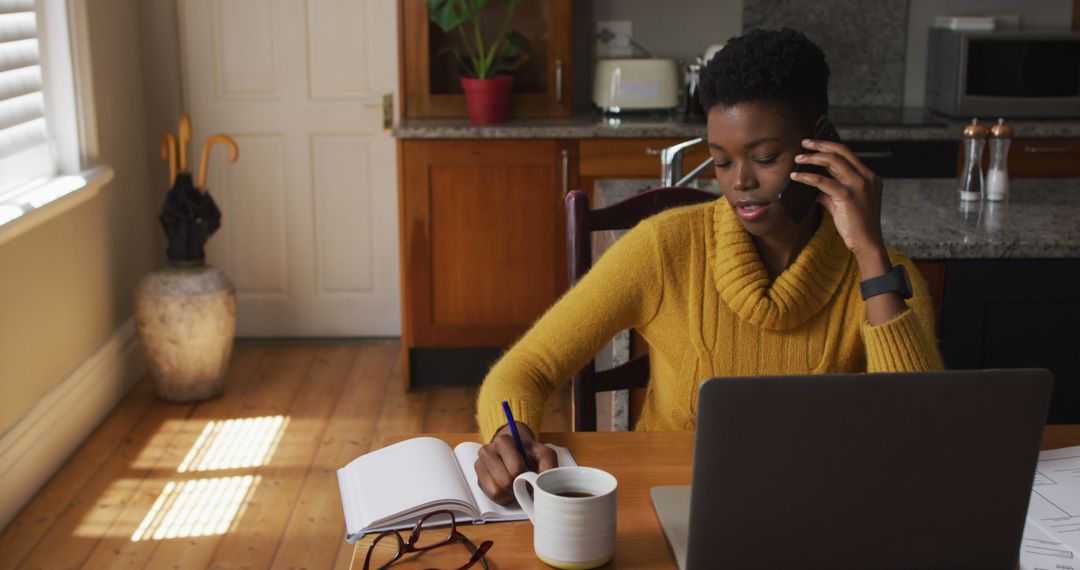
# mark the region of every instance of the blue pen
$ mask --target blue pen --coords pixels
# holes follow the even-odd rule
[[[533,466],[526,452],[509,405],[508,401],[502,401],[502,406],[510,428],[512,436],[518,451],[521,455],[525,463],[527,471],[537,471]]]

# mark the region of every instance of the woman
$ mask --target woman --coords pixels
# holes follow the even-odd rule
[[[477,419],[485,442],[475,466],[482,490],[500,504],[512,500],[512,479],[525,468],[510,436],[499,402],[509,401],[528,451],[541,471],[556,466],[554,453],[536,440],[545,401],[619,330],[635,327],[650,345],[651,381],[636,430],[691,430],[695,426],[697,387],[704,378],[724,376],[937,370],[943,367],[934,337],[931,304],[926,287],[910,259],[885,245],[880,226],[881,180],[843,144],[806,139],[827,109],[828,68],[823,52],[798,31],[755,31],[731,40],[707,66],[702,77],[702,102],[708,113],[708,144],[723,197],[713,202],[671,210],[644,221],[621,238],[574,288],[565,294],[491,369],[479,393]],[[789,177],[820,189],[818,202],[799,224],[793,223],[776,199]],[[832,177],[792,173],[796,163],[825,166]],[[909,274],[913,293],[898,285],[903,269]],[[864,299],[859,286],[866,283],[879,293]]]

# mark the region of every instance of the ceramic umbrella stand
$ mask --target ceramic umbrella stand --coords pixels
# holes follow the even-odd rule
[[[233,285],[222,271],[205,264],[204,242],[220,227],[221,213],[205,188],[206,169],[210,146],[217,142],[225,142],[232,150],[231,162],[237,159],[237,147],[230,137],[222,135],[211,137],[203,146],[198,185],[187,170],[185,149],[190,130],[186,116],[181,119],[179,141],[169,133],[162,144],[163,157],[169,159],[171,187],[162,208],[160,219],[168,240],[168,267],[148,274],[138,284],[135,294],[136,322],[141,343],[148,360],[157,393],[161,399],[173,402],[191,402],[212,398],[222,393],[236,328],[236,299]],[[177,173],[177,141],[180,148]]]
[[[136,291],[136,317],[140,340],[147,356],[158,396],[164,400],[175,402],[201,401],[220,395],[233,344],[236,320],[235,290],[225,274],[216,268],[206,265],[193,267],[174,266],[150,273],[141,280]]]

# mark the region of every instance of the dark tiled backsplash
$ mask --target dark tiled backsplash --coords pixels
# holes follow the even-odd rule
[[[908,5],[908,0],[818,0],[811,2],[803,0],[744,0],[743,31],[756,28],[777,29],[787,26],[802,31],[825,52],[831,73],[829,89],[830,106],[873,106],[898,107],[903,104]]]

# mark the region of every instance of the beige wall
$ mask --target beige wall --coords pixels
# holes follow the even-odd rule
[[[162,263],[164,247],[155,213],[164,192],[165,175],[152,142],[160,138],[162,126],[171,124],[179,109],[179,63],[175,46],[175,11],[169,2],[134,0],[89,0],[89,25],[100,161],[115,168],[115,178],[95,198],[0,245],[0,435],[12,427],[45,395],[105,343],[133,313],[133,289],[139,278]],[[144,79],[153,79],[152,87],[144,87]]]

